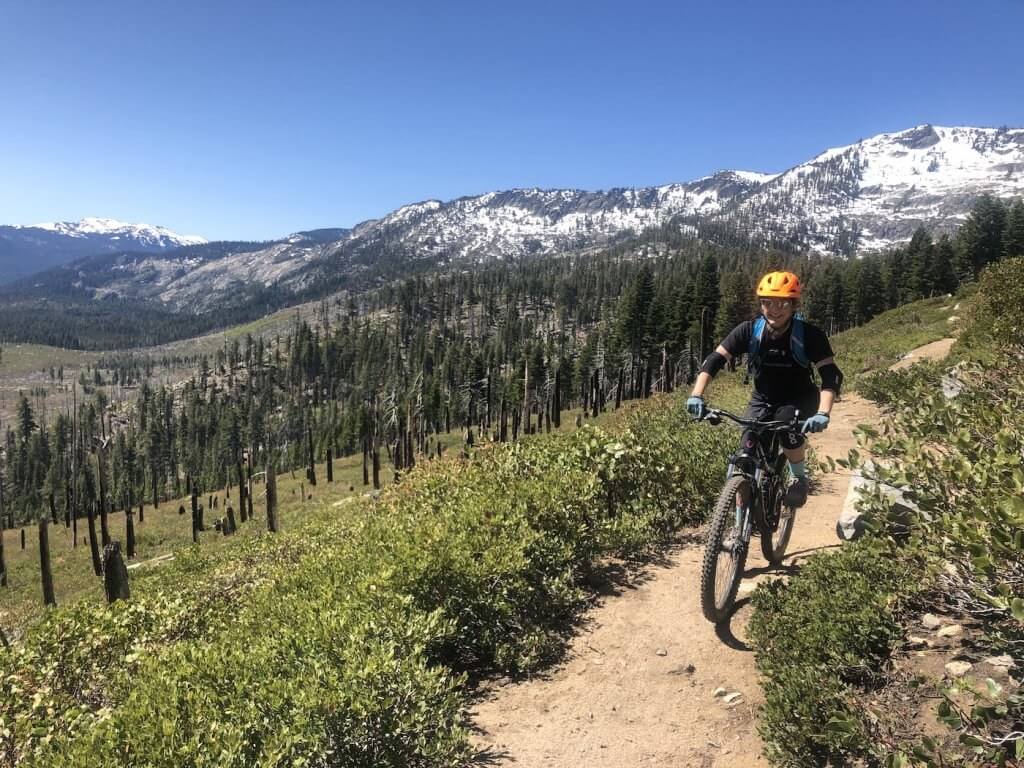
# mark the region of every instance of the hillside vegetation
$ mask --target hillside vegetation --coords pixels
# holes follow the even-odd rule
[[[84,602],[52,613],[17,646],[0,651],[4,763],[28,765],[252,765],[256,764],[457,765],[466,755],[466,735],[459,721],[464,671],[526,671],[557,654],[566,623],[584,602],[583,584],[603,553],[636,554],[648,551],[679,525],[699,518],[704,498],[716,491],[729,440],[727,433],[681,426],[678,411],[658,399],[622,415],[609,431],[594,427],[475,452],[469,461],[443,461],[421,466],[376,501],[366,499],[344,511],[324,502],[314,524],[282,537],[265,536],[210,556],[197,549],[134,583],[133,599],[108,606]]]
[[[460,718],[466,673],[528,672],[559,654],[565,629],[585,603],[587,581],[604,554],[635,555],[651,551],[680,525],[699,521],[707,499],[716,493],[732,434],[684,426],[677,397],[660,396],[611,416],[607,425],[475,451],[469,460],[423,463],[377,500],[366,498],[338,506],[338,491],[323,488],[284,536],[261,535],[223,547],[183,549],[173,563],[135,575],[131,600],[107,606],[90,600],[53,611],[20,642],[0,655],[4,679],[2,719],[8,734],[3,743],[7,765],[94,765],[97,757],[116,765],[229,765],[327,763],[334,765],[458,765],[468,753]],[[744,395],[737,376],[715,388],[717,401],[736,407]],[[896,356],[901,346],[895,332],[877,335],[879,357]],[[878,319],[879,326],[900,326],[906,318],[896,313]],[[928,334],[947,324],[940,311]]]

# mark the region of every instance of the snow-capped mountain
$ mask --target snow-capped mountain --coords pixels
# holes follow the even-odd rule
[[[826,253],[878,250],[908,240],[919,225],[936,232],[949,232],[959,227],[977,198],[986,192],[1005,199],[1024,195],[1024,129],[922,126],[907,130],[875,136],[852,145],[830,149],[760,185],[758,189],[735,199],[724,216],[753,234],[795,242]]]
[[[205,243],[206,239],[196,236],[182,236],[162,227],[145,224],[129,224],[112,219],[89,217],[76,222],[54,222],[25,226],[0,226],[0,283],[87,256],[120,251],[161,252],[186,246]]]
[[[107,218],[87,217],[77,222],[56,222],[36,224],[29,227],[15,227],[19,229],[40,229],[78,238],[87,238],[91,236],[104,236],[113,241],[124,241],[137,245],[164,249],[189,245],[198,245],[208,241],[204,238],[193,235],[179,235],[166,228],[142,223],[130,224]]]
[[[602,191],[518,189],[447,201],[430,200],[404,206],[379,219],[363,222],[351,229],[329,229],[297,233],[274,243],[189,245],[162,253],[131,253],[88,259],[31,280],[38,292],[69,289],[97,297],[111,296],[156,301],[170,308],[196,312],[240,302],[268,299],[279,302],[342,287],[357,287],[417,270],[460,261],[468,263],[601,246],[658,225],[690,227],[697,223],[719,223],[747,234],[754,242],[777,243],[838,255],[883,248],[908,239],[919,225],[937,232],[952,231],[963,221],[976,199],[985,192],[1004,198],[1024,195],[1024,129],[923,126],[881,135],[827,151],[778,175],[726,170],[695,181],[648,188],[620,188]],[[117,229],[96,220],[62,236],[68,238],[99,236],[83,231],[89,227]]]

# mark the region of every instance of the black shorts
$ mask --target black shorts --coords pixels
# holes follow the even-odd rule
[[[793,400],[774,404],[754,392],[743,417],[749,419],[778,420],[788,420],[796,414],[802,422],[817,413],[820,402],[820,392],[815,390]],[[786,431],[781,434],[781,442],[785,449],[797,449],[805,443],[805,436],[799,431]],[[748,430],[743,433],[740,445],[742,449],[749,450],[753,445],[754,434]]]

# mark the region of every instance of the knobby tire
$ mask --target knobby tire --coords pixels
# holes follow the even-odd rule
[[[735,527],[736,507],[736,493],[744,486],[748,486],[747,497],[753,498],[749,480],[740,474],[727,479],[720,493],[713,510],[706,540],[701,578],[701,608],[706,619],[716,624],[728,616],[732,608],[744,569],[747,551],[747,543],[742,541],[733,556],[721,551],[723,537]],[[718,564],[720,555],[731,559],[730,584],[718,584]],[[715,594],[723,591],[724,586],[724,593],[721,599]],[[743,531],[737,531],[736,535],[741,536]]]
[[[783,516],[783,505],[780,498],[778,503],[779,509],[776,517],[779,521],[775,531],[763,531],[760,536],[762,553],[771,566],[778,566],[782,561],[789,543],[795,521],[796,513],[796,508],[790,508],[788,517]]]

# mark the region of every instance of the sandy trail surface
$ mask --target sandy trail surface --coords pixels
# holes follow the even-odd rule
[[[945,338],[920,347],[913,350],[896,363],[890,366],[890,370],[899,370],[909,367],[915,363],[924,360],[932,360],[944,358],[950,350],[955,340],[954,338]]]
[[[590,768],[627,768],[631,766],[767,767],[756,728],[758,707],[763,701],[753,656],[744,638],[751,611],[749,595],[760,580],[788,577],[810,554],[839,546],[834,528],[848,490],[849,477],[841,470],[823,477],[799,515],[784,563],[770,570],[753,541],[736,610],[727,626],[717,629],[703,618],[698,600],[703,531],[683,531],[676,547],[660,562],[647,566],[637,577],[608,589],[584,619],[563,664],[543,676],[521,683],[490,685],[469,712],[479,765],[530,767],[541,766],[586,766]],[[855,442],[853,430],[857,424],[877,422],[875,406],[852,394],[835,405],[829,429],[811,439],[817,453],[843,459]],[[714,695],[722,687],[728,695]]]

